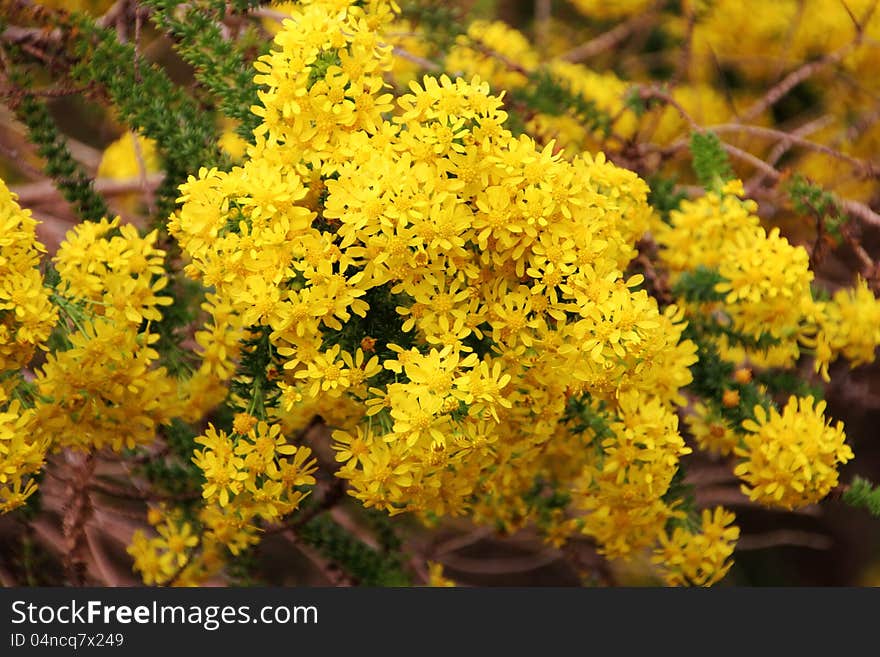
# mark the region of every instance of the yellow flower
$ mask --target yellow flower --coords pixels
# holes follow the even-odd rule
[[[732,525],[735,519],[734,514],[717,506],[714,510],[704,509],[701,516],[701,526],[697,532],[678,526],[670,533],[665,531],[660,537],[660,545],[655,549],[653,561],[659,564],[665,580],[670,586],[710,586],[722,580],[732,566],[731,556],[740,533],[739,528]]]
[[[739,437],[727,424],[720,414],[710,410],[705,404],[699,403],[693,407],[693,412],[685,416],[685,420],[691,433],[696,440],[699,447],[704,450],[726,456],[733,452],[739,441]]]
[[[429,561],[427,564],[428,566],[428,586],[433,587],[454,587],[456,586],[455,582],[444,575],[443,565],[438,562]]]
[[[127,132],[106,147],[103,153],[97,169],[98,176],[115,180],[135,180],[160,171],[161,165],[156,143],[153,139]],[[129,213],[136,212],[139,194],[135,192],[130,192],[121,197],[123,208]]]
[[[755,420],[745,420],[742,425],[746,432],[742,446],[735,449],[736,455],[745,459],[735,469],[735,474],[743,480],[742,490],[754,501],[791,510],[817,502],[826,496],[838,482],[838,466],[853,458],[853,454],[846,442],[842,422],[832,427],[823,416],[827,402],[814,403],[813,397],[799,398],[791,396],[781,415],[774,407],[768,413],[761,405],[754,408]]]
[[[831,301],[818,304],[818,334],[813,341],[805,340],[805,344],[812,344],[816,350],[815,369],[823,373],[823,377],[828,381],[827,366],[840,354],[848,359],[853,367],[875,361],[876,347],[880,342],[880,302],[874,296],[864,279],[859,278],[854,288],[846,288],[836,291]]]

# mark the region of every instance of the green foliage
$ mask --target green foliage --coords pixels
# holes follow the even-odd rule
[[[247,404],[238,409],[265,421],[268,416],[268,409],[276,407],[280,393],[275,372],[280,371],[281,363],[277,350],[270,340],[271,328],[267,326],[251,326],[248,330],[248,336],[241,340],[242,345],[237,373],[231,384],[234,405]]]
[[[738,428],[744,419],[754,419],[754,407],[758,405],[769,408],[773,402],[761,392],[755,383],[740,384],[733,381],[734,364],[722,358],[715,344],[705,338],[704,333],[691,322],[683,333],[683,337],[692,340],[697,346],[698,361],[689,367],[694,378],[688,388],[694,393],[716,407],[731,427]],[[726,390],[736,390],[739,394],[739,403],[732,407],[725,406],[721,402]]]
[[[677,178],[674,176],[667,178],[654,173],[646,178],[650,188],[648,198],[648,202],[659,214],[662,220],[668,224],[670,212],[679,208],[682,201],[688,198],[687,194],[684,191],[676,190]]]
[[[202,471],[193,464],[192,458],[197,432],[189,425],[175,418],[171,423],[162,427],[161,432],[165,439],[168,449],[168,454],[157,457],[142,449],[136,450],[131,454],[140,464],[137,470],[150,481],[154,490],[160,494],[179,501],[175,503],[184,507],[201,499]]]
[[[402,547],[402,543],[395,530],[393,522],[387,514],[381,511],[374,509],[364,509],[364,517],[367,525],[376,537],[382,550],[387,553],[399,552]]]
[[[397,307],[411,305],[403,295],[390,293],[391,284],[386,284],[369,289],[362,298],[370,306],[364,318],[354,315],[343,325],[342,330],[334,330],[322,325],[323,343],[325,349],[338,344],[344,350],[354,354],[365,337],[382,338],[374,345],[374,352],[382,361],[394,357],[394,352],[388,348],[388,344],[394,344],[408,350],[414,345],[413,333],[402,331],[403,317],[395,311]],[[384,370],[373,379],[378,386],[394,380],[395,374],[388,370]],[[399,374],[397,380],[402,380]],[[364,356],[372,357],[369,353]]]
[[[695,497],[695,486],[686,482],[686,470],[681,464],[673,477],[668,490],[662,499],[667,504],[676,504],[676,509],[684,513],[684,517],[680,518],[676,517],[670,518],[666,527],[667,532],[671,532],[677,527],[681,526],[694,531],[698,531],[700,526],[700,520]]]
[[[822,386],[815,383],[811,383],[800,376],[795,371],[770,369],[754,373],[754,380],[758,383],[765,386],[770,394],[788,395],[793,394],[800,397],[811,396],[816,400],[824,398],[824,390]]]
[[[465,33],[465,27],[458,8],[441,0],[411,0],[407,2],[400,2],[402,17],[422,27],[424,34],[438,50],[446,52],[453,44],[458,36]]]
[[[717,291],[716,286],[725,280],[717,270],[708,268],[700,264],[695,270],[688,272],[683,272],[672,288],[673,294],[688,301],[700,303],[722,301],[725,295]]]
[[[785,188],[796,212],[815,216],[822,221],[825,230],[838,244],[841,239],[841,228],[848,219],[835,196],[821,187],[808,181],[803,175],[795,174]]]
[[[567,508],[572,499],[572,494],[556,481],[548,481],[541,477],[536,477],[532,488],[523,495],[523,500],[535,516],[538,526],[547,527],[553,524],[556,516]]]
[[[174,376],[185,376],[195,369],[195,354],[182,346],[184,329],[196,319],[204,294],[203,289],[200,284],[178,274],[163,291],[168,296],[172,299],[172,304],[164,307],[161,321],[151,323],[151,329],[160,336],[155,348],[160,356],[160,362]]]
[[[11,103],[18,119],[24,123],[28,130],[28,140],[37,147],[38,154],[45,159],[44,171],[54,180],[59,191],[72,206],[77,215],[87,221],[98,221],[109,214],[106,203],[94,188],[93,182],[70,153],[45,103],[32,95],[26,94]]]
[[[587,392],[579,396],[571,396],[567,401],[563,421],[574,435],[586,433],[591,441],[596,445],[600,446],[603,440],[614,435],[608,423],[610,418],[605,409],[605,402],[600,400],[598,409],[594,408],[591,398]]]
[[[258,572],[260,564],[258,552],[254,546],[240,551],[237,555],[229,555],[225,572],[229,579],[230,586],[242,587],[259,586],[266,586],[268,583],[261,581],[258,576]]]
[[[640,87],[634,85],[627,93],[624,99],[624,106],[634,113],[637,118],[641,118],[648,110],[648,104],[642,96]]]
[[[728,157],[718,136],[710,131],[704,132],[695,131],[691,133],[690,148],[692,156],[692,166],[700,185],[709,190],[719,190],[724,183],[734,178],[734,174]]]
[[[851,506],[865,509],[869,511],[872,515],[880,517],[880,487],[876,486],[866,479],[861,477],[855,476],[842,497],[843,501]]]
[[[157,216],[162,218],[161,226],[174,208],[178,184],[190,174],[221,160],[213,116],[193,100],[184,89],[175,86],[164,71],[146,60],[136,52],[133,45],[119,42],[114,31],[100,27],[90,18],[75,14],[71,20],[75,29],[69,31],[69,50],[74,62],[70,71],[74,80],[82,84],[97,84],[104,90],[126,124],[156,141],[164,162],[166,176],[158,191]]]
[[[185,11],[178,11],[179,3],[175,0],[144,0],[144,4],[153,9],[151,17],[156,26],[171,33],[176,39],[175,47],[183,59],[194,67],[196,78],[219,102],[219,106],[224,115],[240,122],[238,132],[245,140],[253,141],[252,133],[260,119],[249,110],[257,101],[257,86],[253,80],[253,67],[235,41],[224,38],[220,28],[220,20],[225,16],[227,8],[224,2],[213,2],[207,7],[195,4],[185,5]],[[240,2],[239,12],[258,2]],[[262,45],[262,54],[268,51],[270,43],[266,41]]]
[[[344,571],[356,579],[358,584],[366,586],[406,586],[411,583],[410,576],[402,569],[402,555],[396,551],[384,553],[375,550],[343,528],[331,518],[325,515],[318,515],[296,531],[298,538],[318,550],[325,556],[342,567]]]

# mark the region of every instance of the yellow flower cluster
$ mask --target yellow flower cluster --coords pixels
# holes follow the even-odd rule
[[[621,420],[610,425],[614,436],[602,441],[602,454],[598,462],[584,469],[583,476],[588,487],[577,490],[576,503],[589,512],[584,519],[584,532],[596,538],[605,554],[613,558],[626,558],[631,552],[652,546],[663,533],[666,522],[677,515],[672,505],[663,500],[677,470],[680,457],[691,452],[678,432],[678,418],[674,411],[656,399],[647,399],[637,394],[631,393],[621,397],[619,411]]]
[[[828,380],[828,365],[841,355],[848,359],[853,366],[874,362],[877,346],[880,342],[880,303],[869,289],[865,280],[860,278],[854,288],[846,288],[838,290],[830,301],[817,303],[817,316],[818,332],[815,337],[816,369]]]
[[[20,208],[15,197],[0,180],[0,380],[4,381],[0,389],[0,404],[7,400],[9,391],[5,374],[18,370],[30,361],[36,349],[43,346],[57,320],[57,312],[50,302],[50,291],[43,286],[43,278],[38,268],[41,255],[46,250],[36,239],[36,221],[31,216],[30,211]]]
[[[115,450],[149,444],[155,439],[156,428],[178,414],[177,385],[162,367],[154,367],[159,356],[152,346],[160,336],[141,327],[161,318],[160,307],[171,302],[170,298],[158,294],[166,285],[163,266],[164,252],[155,247],[156,231],[142,238],[132,225],[120,226],[118,219],[80,224],[68,233],[54,260],[61,278],[55,301],[63,313],[67,329],[67,348],[47,355],[45,364],[37,371],[35,383],[38,396],[35,412],[42,431],[51,439],[53,448],[71,447],[86,451],[108,446]]]
[[[0,514],[8,512],[22,505],[37,490],[37,483],[31,477],[43,467],[49,442],[36,425],[33,410],[21,408],[21,403],[17,399],[8,404],[0,404]]]
[[[734,67],[739,73],[754,79],[764,79],[778,76],[781,67],[830,53],[853,42],[856,34],[856,21],[864,26],[868,42],[880,35],[880,18],[874,10],[872,0],[854,0],[845,4],[829,3],[819,0],[777,0],[771,3],[718,0],[710,3],[699,3],[694,31],[694,55],[691,59],[696,76],[705,78],[715,74],[715,60]],[[844,61],[854,71],[866,71],[877,58],[873,48],[868,44],[848,54]]]
[[[204,473],[203,497],[210,503],[215,503],[224,508],[232,506],[245,523],[255,516],[272,521],[296,509],[305,495],[295,487],[314,483],[314,459],[310,459],[311,450],[288,443],[277,424],[271,425],[246,416],[250,421],[241,426],[242,420],[237,419],[236,439],[210,426],[204,434],[196,439],[196,443],[205,446],[195,452],[193,460]]]
[[[223,567],[226,551],[236,554],[259,541],[258,520],[274,522],[296,510],[308,493],[301,488],[314,484],[315,462],[308,447],[298,446],[288,443],[277,424],[270,425],[242,412],[235,417],[232,434],[217,430],[211,425],[195,442],[203,447],[194,451],[193,462],[204,472],[203,497],[206,504],[199,508],[195,523],[184,519],[179,512],[153,508],[148,516],[158,535],[150,538],[142,531],[136,531],[128,548],[134,560],[134,568],[148,584],[202,585]]]
[[[695,345],[681,339],[681,312],[672,306],[662,313],[637,278],[622,273],[635,254],[634,243],[650,224],[646,185],[631,173],[589,154],[567,159],[527,137],[514,137],[505,127],[506,115],[484,81],[426,77],[393,104],[381,76],[392,66],[389,48],[376,30],[394,19],[390,4],[310,2],[296,8],[276,38],[277,49],[258,63],[262,125],[244,163],[228,172],[204,170],[181,187],[181,205],[169,227],[191,258],[187,273],[209,285],[245,326],[266,327],[283,365],[278,422],[295,430],[319,413],[332,428],[340,475],[365,505],[432,516],[465,513],[514,528],[534,512],[522,499],[540,478],[580,483],[580,520],[555,512],[549,531],[558,542],[578,529],[598,538],[609,554],[623,556],[656,542],[675,505],[663,500],[685,448],[674,409],[695,358]],[[242,459],[223,434],[211,431],[197,461],[206,472],[208,497],[221,505],[246,491]],[[622,419],[600,438],[568,416],[569,407],[588,397]]]
[[[732,454],[739,441],[739,437],[736,432],[732,430],[717,410],[707,406],[701,402],[694,405],[693,412],[685,416],[685,421],[691,434],[697,442],[700,449],[725,456]]]
[[[200,537],[193,533],[192,524],[173,514],[169,517],[157,509],[151,509],[148,517],[156,527],[158,536],[149,539],[142,530],[136,530],[127,551],[134,558],[133,569],[140,573],[145,584],[150,585],[179,584],[183,585],[200,583],[203,579],[194,576],[196,570],[204,570],[198,560],[197,549],[200,544]],[[202,571],[202,578],[208,574]]]
[[[197,421],[226,398],[228,391],[228,384],[233,375],[240,350],[240,342],[244,334],[241,323],[241,317],[235,313],[231,305],[215,294],[209,293],[201,308],[210,318],[195,334],[194,338],[198,347],[197,352],[201,357],[200,366],[191,376],[179,385],[181,402],[180,417],[189,422]]]
[[[718,507],[713,510],[703,509],[699,531],[695,532],[687,528],[679,526],[661,536],[660,545],[655,551],[653,561],[659,565],[667,584],[671,586],[710,586],[720,581],[727,573],[733,564],[731,557],[740,533],[738,528],[732,525],[735,519],[734,514]]]
[[[640,127],[640,121],[626,100],[633,85],[612,72],[593,70],[587,66],[555,58],[543,61],[526,36],[503,22],[478,20],[469,24],[467,33],[460,36],[445,58],[445,69],[463,77],[477,76],[489,82],[493,90],[514,93],[527,87],[530,75],[546,75],[563,89],[614,119],[613,130],[616,137],[631,138]],[[529,133],[543,143],[555,142],[557,147],[570,157],[600,148],[604,135],[584,123],[584,118],[557,109],[555,113],[531,112],[526,125]],[[675,100],[695,119],[705,124],[719,123],[728,120],[734,112],[728,99],[707,83],[679,84],[671,93]],[[641,121],[641,127],[651,126],[650,136],[656,143],[665,144],[688,133],[690,128],[675,108],[665,106],[649,112],[651,117]],[[632,6],[622,6],[618,3],[587,3],[591,12],[608,12],[602,17],[611,18],[624,15],[633,10]]]
[[[170,297],[159,295],[168,283],[164,268],[164,251],[154,247],[159,232],[154,230],[144,237],[139,236],[137,228],[131,224],[121,225],[118,217],[111,221],[90,222],[77,225],[67,236],[54,259],[55,264],[62,281],[58,291],[75,302],[84,302],[91,314],[105,318],[114,324],[138,326],[144,321],[159,321],[162,317],[159,307],[173,303]]]
[[[779,0],[772,2],[753,2],[737,0],[720,0],[696,3],[696,22],[693,29],[692,55],[689,59],[689,77],[692,84],[719,84],[719,70],[738,80],[734,93],[741,100],[753,101],[787,73],[826,56],[841,60],[842,73],[834,67],[819,67],[809,76],[809,92],[821,96],[809,101],[807,112],[819,102],[825,108],[823,124],[810,133],[811,140],[828,145],[854,157],[870,160],[877,151],[880,130],[876,121],[866,120],[862,128],[855,128],[874,112],[872,97],[878,90],[873,74],[880,61],[875,43],[880,34],[880,14],[871,0],[855,0],[844,3],[829,3],[822,0]],[[868,201],[876,191],[876,182],[869,177],[841,175],[840,167],[829,166],[827,154],[807,150],[790,163],[793,169],[845,197]],[[685,35],[684,19],[669,13],[661,25],[671,33],[681,38]],[[857,44],[857,24],[864,33]],[[852,79],[861,81],[858,90],[852,86]],[[771,121],[769,114],[758,121]]]
[[[22,209],[4,183],[0,180],[0,514],[21,506],[38,487],[32,477],[42,466],[49,443],[46,436],[37,429],[33,410],[23,406],[20,400],[12,398],[22,380],[21,369],[29,363],[38,348],[43,350],[58,318],[57,311],[50,301],[50,290],[43,285],[43,278],[38,267],[44,248],[36,239],[36,223],[28,210]]]
[[[771,336],[776,342],[761,350],[732,346],[724,335],[717,342],[723,353],[730,360],[739,361],[749,358],[755,363],[767,367],[792,367],[800,354],[800,346],[808,347],[814,351],[816,370],[828,381],[828,365],[840,355],[850,360],[852,366],[873,362],[876,348],[880,342],[880,303],[861,279],[855,288],[838,290],[831,301],[815,300],[811,288],[813,274],[809,268],[809,258],[805,248],[791,245],[774,227],[769,233],[761,226],[754,201],[742,199],[742,187],[740,181],[731,181],[719,192],[712,191],[695,200],[684,200],[679,209],[671,211],[669,225],[656,220],[651,228],[661,249],[661,259],[668,269],[673,283],[684,273],[703,267],[717,272],[721,278],[714,291],[724,296],[722,302],[695,304],[691,309],[695,314],[723,316],[733,329],[751,337]]]
[[[136,531],[128,551],[147,584],[202,584],[222,570],[225,558],[258,543],[262,529],[301,508],[318,468],[310,448],[289,440],[319,416],[329,429],[339,477],[362,505],[394,514],[409,512],[428,522],[461,514],[509,532],[532,523],[557,547],[577,533],[590,537],[609,559],[650,554],[669,585],[712,585],[726,576],[739,531],[724,508],[696,512],[680,495],[681,460],[692,451],[682,435],[681,416],[699,449],[739,459],[734,471],[753,502],[790,509],[818,501],[837,485],[838,467],[853,457],[840,423],[833,427],[824,418],[825,403],[792,397],[781,413],[766,400],[742,423],[743,409],[766,392],[750,367],[792,366],[806,348],[823,378],[839,355],[856,365],[873,361],[880,338],[880,304],[863,280],[826,300],[814,298],[808,252],[762,224],[738,179],[679,205],[664,222],[649,206],[646,182],[607,160],[601,148],[619,146],[641,164],[676,157],[693,123],[724,123],[760,84],[800,61],[838,49],[853,39],[852,16],[868,16],[871,0],[828,11],[829,30],[802,18],[821,8],[817,0],[768,3],[686,2],[680,12],[648,0],[571,1],[593,30],[648,10],[658,15],[657,40],[694,36],[665,104],[632,94],[632,79],[653,80],[649,72],[627,64],[606,73],[583,65],[545,30],[539,47],[504,22],[475,21],[446,53],[435,52],[393,0],[305,0],[276,7],[289,18],[268,23],[276,48],[256,62],[258,126],[249,145],[225,125],[221,145],[237,163],[226,170],[204,168],[185,182],[167,228],[183,250],[186,276],[203,284],[202,314],[192,337],[200,363],[163,352],[177,378],[160,365],[158,323],[174,301],[157,230],[143,235],[116,217],[72,229],[53,260],[53,289],[44,286],[34,221],[0,183],[0,514],[22,505],[37,488],[34,478],[52,449],[126,450],[151,444],[160,427],[178,418],[194,425],[223,402],[243,408],[226,430],[201,422],[191,460],[203,477],[201,504],[191,509],[150,508],[151,532]],[[97,174],[125,179],[160,169],[155,142],[128,133],[106,150]],[[648,290],[660,290],[667,272],[674,288],[704,274],[708,287],[662,308]],[[859,77],[878,63],[861,46],[839,60]],[[841,142],[844,152],[874,152],[880,131],[868,126],[865,138]],[[649,229],[660,248],[659,271],[635,249]],[[718,91],[716,63],[738,79],[734,97]],[[449,74],[417,77],[425,57],[434,57]],[[828,110],[849,118],[857,109],[829,97]],[[428,563],[431,584],[450,585],[439,564]],[[544,85],[570,100],[570,109],[541,96]],[[864,25],[869,40],[880,36],[880,11]],[[698,346],[708,355],[693,382]],[[39,348],[51,352],[28,371]]]
[[[489,82],[493,89],[504,90],[513,90],[521,88],[529,81],[523,71],[532,72],[539,66],[539,58],[527,37],[504,22],[477,20],[468,25],[467,33],[458,37],[456,44],[450,49],[445,58],[445,69],[456,75],[464,77],[478,77]],[[510,62],[515,62],[515,69],[510,66]],[[499,55],[507,60],[502,61]]]
[[[735,449],[736,455],[746,459],[735,468],[735,474],[744,481],[743,490],[752,500],[768,505],[791,509],[817,502],[826,496],[838,482],[838,466],[850,460],[854,454],[846,444],[842,423],[838,422],[834,427],[827,423],[823,415],[826,405],[824,401],[814,403],[813,397],[799,398],[791,396],[781,415],[774,407],[768,413],[761,405],[754,408],[755,419],[742,422],[746,433],[743,439],[744,446]]]
[[[757,207],[753,201],[739,199],[743,189],[738,181],[728,184],[721,192],[710,192],[695,200],[683,200],[680,209],[670,212],[670,225],[657,223],[655,231],[657,241],[662,247],[661,257],[676,281],[678,274],[701,267],[718,271],[723,280],[714,290],[724,296],[723,309],[737,331],[757,337],[765,333],[777,339],[789,339],[797,333],[800,322],[811,308],[812,299],[810,285],[812,279],[807,252],[801,247],[792,246],[775,228],[767,233],[755,214]]]

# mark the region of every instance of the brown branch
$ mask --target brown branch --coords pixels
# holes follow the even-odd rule
[[[680,81],[686,77],[689,69],[692,55],[693,37],[694,30],[696,23],[696,12],[694,7],[689,2],[687,5],[687,19],[684,42],[682,46],[679,59],[677,63],[676,69],[671,80],[671,85],[674,86]]]
[[[654,263],[657,258],[658,247],[649,234],[640,239],[636,245],[639,253],[634,262],[640,266],[643,274],[653,294],[661,304],[667,305],[673,302],[674,298],[667,277],[655,268]]]
[[[793,136],[803,138],[828,126],[834,121],[834,117],[830,115],[823,115],[787,133]],[[770,152],[766,160],[768,164],[775,166],[782,157],[792,146],[792,141],[779,141]]]
[[[266,528],[262,533],[265,535],[269,535],[281,533],[288,531],[295,531],[303,526],[320,514],[332,510],[344,497],[346,488],[344,480],[336,478],[329,486],[321,498],[319,502],[305,509],[285,523],[279,525]]]
[[[880,215],[865,204],[854,200],[841,200],[840,204],[842,208],[846,213],[856,217],[866,224],[880,229]]]
[[[92,505],[89,493],[89,486],[95,467],[95,459],[93,454],[85,455],[68,452],[68,461],[72,464],[70,481],[66,491],[66,495],[68,502],[64,509],[62,519],[62,529],[64,540],[64,552],[62,560],[68,582],[74,586],[81,586],[85,583],[86,561],[83,553],[87,545],[85,526],[92,514]]]
[[[89,489],[111,496],[122,499],[145,501],[166,501],[181,502],[198,500],[202,498],[201,491],[194,491],[187,493],[175,494],[165,494],[157,492],[144,493],[132,490],[107,482],[95,480],[90,483]]]
[[[436,63],[423,57],[418,56],[400,47],[396,46],[392,48],[393,54],[401,58],[417,64],[426,70],[437,72],[443,71],[443,67]]]
[[[840,232],[844,240],[853,252],[859,262],[862,274],[869,283],[872,289],[877,293],[880,280],[880,271],[873,259],[864,248],[859,241],[855,233],[850,225],[845,224],[841,227]]]
[[[835,149],[804,138],[796,134],[762,126],[728,123],[708,126],[703,129],[717,133],[734,132],[741,132],[757,136],[766,137],[780,140],[780,143],[787,145],[797,145],[845,162],[857,169],[867,177],[877,177],[880,173],[880,169],[871,162],[866,162]]]
[[[535,0],[534,5],[534,10],[535,38],[537,46],[542,49],[547,45],[549,34],[550,23],[552,16],[552,0]]]
[[[561,55],[558,59],[573,63],[578,63],[611,49],[629,37],[654,18],[650,11],[635,16],[594,38]]]
[[[489,561],[483,558],[465,556],[458,554],[448,554],[440,561],[444,565],[462,572],[485,575],[503,575],[524,573],[536,570],[560,560],[562,556],[557,550],[546,549],[527,556],[506,558],[499,558]]]
[[[502,63],[505,67],[512,71],[520,73],[525,76],[530,76],[530,71],[520,64],[476,39],[470,39],[471,45],[475,50],[495,59]]]
[[[127,13],[129,6],[130,0],[117,0],[105,13],[96,20],[96,23],[101,27],[106,28],[117,23],[119,19]]]
[[[37,205],[47,202],[54,202],[61,199],[61,195],[55,186],[54,182],[49,180],[12,187],[11,191],[18,195],[20,204],[26,206]],[[105,196],[113,196],[142,191],[144,183],[140,178],[117,180],[106,178],[99,178],[94,181],[95,190]],[[164,173],[149,174],[146,178],[146,185],[151,189],[156,189],[161,183],[164,178]]]
[[[658,87],[652,86],[644,86],[638,88],[638,95],[640,99],[645,101],[654,100],[658,100],[673,107],[694,131],[702,131],[702,128],[683,106],[670,94]]]
[[[782,546],[792,546],[803,547],[818,550],[826,550],[832,548],[833,542],[828,536],[817,533],[793,530],[777,530],[755,535],[744,535],[738,541],[735,549],[739,551],[764,549]]]
[[[740,120],[747,123],[756,119],[766,110],[774,105],[798,85],[804,82],[821,70],[827,67],[838,63],[854,50],[860,46],[864,38],[864,26],[870,19],[877,7],[878,2],[874,2],[860,23],[852,16],[856,29],[856,37],[851,43],[814,61],[805,63],[787,75],[778,83],[772,87],[741,116]]]

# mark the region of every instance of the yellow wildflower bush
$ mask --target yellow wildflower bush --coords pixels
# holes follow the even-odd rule
[[[424,583],[441,587],[458,582],[431,553],[410,558],[403,536],[472,523],[503,537],[524,533],[560,556],[588,548],[596,559],[645,565],[654,584],[708,586],[735,578],[734,552],[752,512],[799,509],[850,491],[842,467],[856,456],[832,405],[819,398],[839,358],[853,367],[873,364],[880,335],[877,268],[855,225],[880,225],[868,202],[876,185],[870,163],[871,124],[835,143],[842,125],[865,108],[861,93],[821,101],[833,116],[811,131],[786,131],[779,72],[821,56],[860,76],[876,55],[859,49],[878,21],[862,3],[850,13],[866,18],[854,33],[836,10],[831,30],[820,34],[799,17],[816,3],[777,2],[744,10],[741,3],[570,2],[578,27],[547,19],[530,33],[486,16],[464,23],[448,8],[387,0],[306,0],[259,7],[148,5],[155,25],[171,35],[199,83],[192,93],[165,80],[158,65],[112,70],[133,52],[94,21],[47,9],[22,17],[49,16],[72,31],[69,57],[94,48],[89,70],[132,129],[103,152],[94,189],[37,111],[19,112],[66,201],[82,216],[50,256],[36,238],[37,220],[0,184],[0,512],[31,513],[41,492],[40,472],[61,469],[73,500],[117,493],[137,502],[143,521],[127,533],[130,565],[147,586],[248,581],[268,537],[293,539],[315,563],[334,562],[355,582],[373,585],[413,583],[412,564],[425,564]],[[99,196],[107,180],[142,178],[141,190],[123,190],[124,218],[113,217]],[[851,284],[829,285],[821,264],[831,254],[860,259]],[[726,482],[724,504],[744,510],[745,524],[701,493],[707,480]],[[827,157],[860,170],[832,192]],[[816,232],[805,240],[770,211],[777,209]],[[72,547],[64,559],[71,584],[79,576]],[[856,186],[861,194],[847,201],[836,194]],[[675,58],[655,42],[675,43]]]

